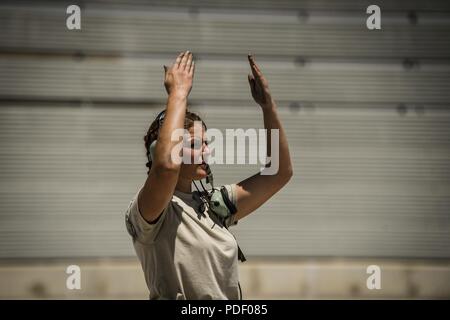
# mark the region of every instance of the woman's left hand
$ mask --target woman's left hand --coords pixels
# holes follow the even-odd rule
[[[252,55],[249,53],[248,58],[252,73],[248,75],[248,79],[250,86],[252,95],[256,103],[260,105],[263,109],[268,108],[273,104],[272,97],[269,88],[268,82],[262,73],[259,67],[256,63]]]

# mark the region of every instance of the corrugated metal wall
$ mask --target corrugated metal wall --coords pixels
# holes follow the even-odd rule
[[[246,52],[254,52],[267,75],[289,138],[296,173],[288,186],[254,214],[241,221],[234,231],[247,255],[430,257],[450,258],[450,128],[450,21],[450,4],[446,1],[378,1],[382,11],[382,31],[368,31],[365,25],[365,2],[351,1],[137,1],[82,1],[82,31],[68,31],[65,26],[65,4],[51,1],[39,3],[33,1],[3,2],[0,6],[0,184],[0,258],[91,256],[134,256],[123,222],[123,215],[130,199],[144,181],[146,174],[143,136],[150,122],[164,104],[165,94],[162,84],[162,64],[169,64],[178,51],[188,49],[197,54],[198,63],[191,103],[205,118],[210,128],[262,128],[262,116],[251,100],[247,82]],[[214,169],[218,183],[236,182],[257,171],[259,166],[216,165]]]

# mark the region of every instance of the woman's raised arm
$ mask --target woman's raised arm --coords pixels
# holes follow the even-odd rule
[[[173,132],[178,129],[184,129],[184,123],[187,105],[187,99],[192,87],[195,66],[194,65],[192,53],[187,51],[180,54],[172,66],[168,68],[164,67],[165,71],[165,75],[164,84],[168,93],[167,105],[163,123],[160,128],[150,171],[145,183],[138,196],[139,211],[145,220],[149,222],[155,221],[163,211],[172,197],[177,182],[181,164],[177,159],[172,159],[172,150],[179,141],[172,141],[171,137]]]
[[[264,126],[267,131],[267,153],[271,155],[271,163],[268,163],[263,171],[248,178],[238,183],[236,191],[237,203],[237,211],[235,220],[241,219],[255,210],[263,204],[286,184],[292,176],[293,172],[289,148],[285,132],[277,113],[277,106],[271,95],[267,81],[254,59],[250,54],[248,57],[252,73],[248,75],[248,79],[250,86],[252,95],[256,103],[259,104],[263,112]],[[278,154],[271,154],[271,129],[278,129],[279,139],[274,142],[278,144]],[[269,169],[270,165],[276,165],[276,172],[272,172],[272,168]]]

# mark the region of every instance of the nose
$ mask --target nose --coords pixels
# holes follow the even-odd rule
[[[205,143],[203,148],[202,155],[203,158],[206,163],[208,163],[209,156],[211,155],[211,151],[206,143]]]

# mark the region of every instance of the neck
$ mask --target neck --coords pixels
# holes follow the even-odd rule
[[[182,179],[181,177],[178,181],[176,186],[175,189],[181,192],[187,193],[191,193],[191,180],[187,179]]]

